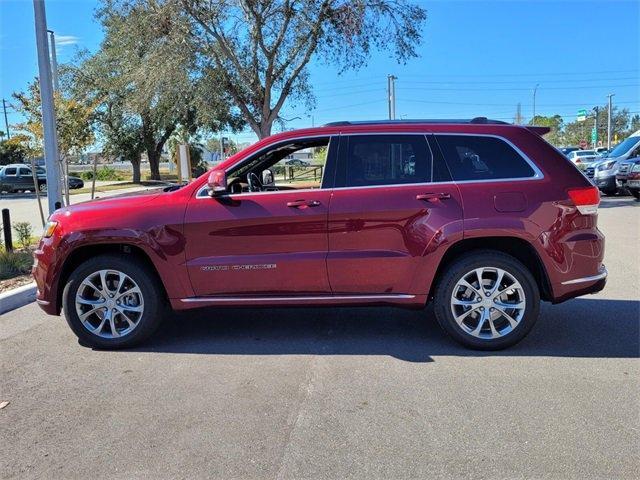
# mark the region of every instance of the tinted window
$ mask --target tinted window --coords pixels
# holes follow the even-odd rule
[[[20,168],[19,170],[19,174],[22,176],[31,176],[31,170],[27,168]]]
[[[17,169],[12,167],[13,168],[7,168],[4,170],[4,174],[7,175],[16,175]]]
[[[345,186],[360,186],[420,183],[429,182],[431,178],[431,168],[432,158],[425,137],[421,135],[364,135],[348,137],[348,145],[343,158],[345,170]]]
[[[472,180],[516,178],[534,177],[534,171],[521,155],[517,152],[506,142],[498,138],[486,136],[456,135],[437,135],[437,141],[442,150],[453,179],[459,181]]]

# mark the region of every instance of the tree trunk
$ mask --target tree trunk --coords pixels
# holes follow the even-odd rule
[[[147,150],[147,154],[150,167],[150,180],[161,180],[159,169],[160,155],[154,149],[150,149],[152,150]]]
[[[259,140],[263,139],[271,135],[272,123],[273,122],[261,122],[260,125],[260,129],[257,133],[259,138]]]
[[[133,183],[139,184],[141,181],[141,171],[140,166],[141,162],[139,156],[136,156],[129,159],[132,165],[133,173]]]

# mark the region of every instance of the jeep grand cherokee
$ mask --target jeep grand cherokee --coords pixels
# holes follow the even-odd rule
[[[38,248],[33,272],[38,286],[37,301],[48,314],[64,313],[71,328],[84,344],[108,349],[136,345],[151,335],[166,309],[183,310],[198,307],[308,305],[390,305],[421,308],[432,301],[436,319],[451,337],[466,346],[479,349],[500,349],[517,343],[532,329],[542,300],[554,303],[601,290],[605,285],[604,238],[597,226],[598,190],[562,154],[540,137],[545,128],[516,126],[480,117],[472,120],[361,122],[343,122],[278,134],[259,141],[186,186],[88,202],[57,210],[51,217]],[[306,171],[283,177],[277,164],[299,150],[313,153],[314,159]]]

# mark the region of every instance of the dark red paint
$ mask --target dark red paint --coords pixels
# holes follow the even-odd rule
[[[541,261],[550,285],[550,300],[558,301],[602,288],[602,280],[570,285],[563,282],[600,273],[604,252],[604,238],[597,228],[597,215],[580,215],[567,190],[586,187],[591,184],[558,152],[530,130],[511,125],[437,124],[327,126],[287,132],[262,140],[219,165],[214,171],[221,172],[269,144],[298,137],[339,135],[353,133],[477,133],[497,135],[509,140],[535,162],[545,178],[517,181],[428,183],[415,185],[249,193],[213,198],[195,196],[207,182],[208,173],[178,191],[164,192],[160,190],[88,202],[61,209],[51,216],[60,223],[53,236],[40,241],[33,271],[38,287],[37,299],[44,310],[54,315],[60,313],[60,296],[69,267],[77,255],[91,255],[100,247],[128,245],[132,255],[140,252],[152,263],[174,309],[204,306],[207,302],[184,302],[183,299],[234,297],[228,304],[374,304],[387,303],[417,306],[425,304],[438,268],[447,250],[459,242],[471,238],[499,237],[521,239],[531,245]],[[220,184],[226,180],[219,172],[214,177]],[[369,298],[365,296],[389,294],[389,298]],[[354,294],[365,294],[360,300],[348,297]]]

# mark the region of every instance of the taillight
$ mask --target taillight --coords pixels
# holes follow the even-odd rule
[[[597,209],[600,201],[600,193],[598,187],[592,186],[594,187],[588,187],[572,189],[568,190],[568,194],[580,213],[584,215],[594,214],[597,213]]]

